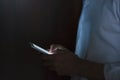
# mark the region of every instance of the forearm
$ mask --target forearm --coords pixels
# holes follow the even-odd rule
[[[96,63],[85,60],[81,60],[80,63],[77,75],[79,75],[85,77],[86,77],[91,80],[104,80],[104,64]]]

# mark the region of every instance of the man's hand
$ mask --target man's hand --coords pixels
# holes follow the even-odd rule
[[[51,45],[50,50],[48,50],[54,54],[50,55],[41,55],[41,59],[43,59],[44,63],[42,63],[50,69],[57,72],[57,74],[67,76],[73,76],[77,75],[79,76],[86,77],[91,80],[104,80],[104,64],[97,63],[85,60],[80,59],[80,58],[67,49],[60,45]]]
[[[51,45],[50,50],[48,50],[54,54],[52,55],[42,55],[41,57],[44,61],[44,66],[45,64],[48,68],[57,72],[57,74],[61,75],[70,76],[75,75],[78,70],[79,67],[78,66],[80,63],[80,59],[70,51],[62,46],[60,45]]]

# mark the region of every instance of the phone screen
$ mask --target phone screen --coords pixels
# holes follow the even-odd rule
[[[54,54],[50,52],[37,45],[33,43],[30,42],[31,47],[36,50],[44,54],[48,54],[49,55]]]

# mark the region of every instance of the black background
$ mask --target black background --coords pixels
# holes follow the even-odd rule
[[[76,36],[77,24],[80,12],[80,3],[82,3],[78,0],[72,1],[74,0],[0,0],[0,80],[62,80],[66,79],[64,80],[70,79],[67,77],[59,76],[54,72],[48,70],[40,64],[41,60],[40,60],[39,56],[35,55],[36,51],[30,48],[29,43],[29,42],[33,42],[47,49],[48,49],[50,44],[54,43],[55,44],[61,44],[73,51],[74,51],[75,41]]]

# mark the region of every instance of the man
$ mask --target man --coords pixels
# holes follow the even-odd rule
[[[119,78],[120,72],[120,0],[83,0],[83,6],[82,13],[80,19],[78,30],[77,38],[75,56],[74,53],[70,51],[64,47],[60,45],[51,45],[50,50],[53,54],[54,55],[42,55],[41,57],[44,61],[45,59],[44,65],[45,65],[52,70],[56,71],[59,75],[63,75],[70,76],[72,80],[97,80],[120,80],[120,76]]]

